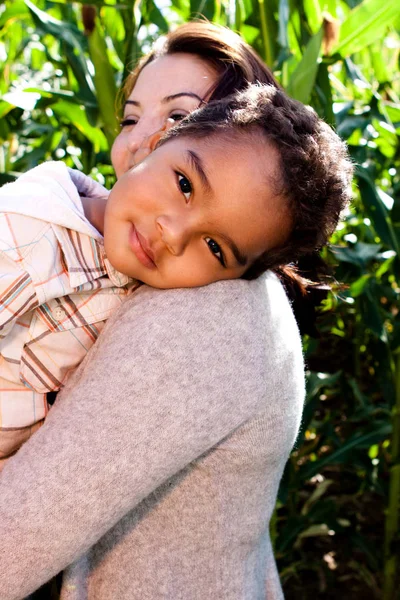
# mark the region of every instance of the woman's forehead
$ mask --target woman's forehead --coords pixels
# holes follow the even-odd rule
[[[156,92],[158,97],[165,96],[184,91],[193,92],[200,92],[203,96],[206,92],[215,82],[217,78],[217,74],[214,68],[207,62],[196,55],[185,53],[178,53],[162,56],[157,58],[145,66],[139,74],[132,92],[131,96],[144,92],[148,89]]]

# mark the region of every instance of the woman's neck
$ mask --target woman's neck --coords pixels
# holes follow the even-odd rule
[[[104,231],[104,217],[107,200],[106,198],[81,197],[84,213],[89,222],[103,235]]]

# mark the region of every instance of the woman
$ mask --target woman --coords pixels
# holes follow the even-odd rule
[[[285,293],[276,277],[270,274],[257,280],[222,282],[198,289],[161,291],[142,286],[118,311],[79,370],[71,377],[40,431],[9,461],[0,477],[0,599],[5,600],[23,598],[64,568],[61,600],[209,599],[234,600],[283,597],[267,531],[282,471],[298,432],[304,395],[303,364],[299,334]],[[151,150],[151,135],[169,118],[179,118],[210,98],[220,97],[256,79],[264,81],[272,76],[250,49],[233,33],[205,24],[188,24],[167,38],[166,46],[152,55],[131,79],[122,131],[113,148],[113,161],[118,176],[140,160],[141,154]]]
[[[279,86],[272,73],[250,46],[230,30],[204,22],[185,24],[157,43],[152,51],[140,61],[137,67],[127,79],[123,88],[124,104],[124,113],[121,123],[122,129],[113,146],[112,153],[112,162],[118,177],[143,158],[144,153],[151,151],[152,135],[167,124],[181,119],[207,101],[223,98],[235,91],[243,89],[250,83],[258,82]]]

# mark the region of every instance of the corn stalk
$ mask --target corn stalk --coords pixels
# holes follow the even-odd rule
[[[116,100],[117,90],[113,70],[108,58],[107,49],[102,27],[96,15],[96,9],[92,6],[84,6],[82,12],[85,28],[85,32],[88,38],[88,44],[90,57],[94,67],[94,75],[93,79],[95,88],[100,115],[104,126],[104,131],[110,148],[118,132],[118,123],[116,115]]]
[[[395,594],[397,589],[396,580],[398,576],[399,560],[399,555],[395,548],[399,542],[400,482],[400,351],[398,351],[396,358],[395,378],[396,388],[396,402],[392,410],[392,415],[393,431],[391,445],[392,443],[392,465],[390,471],[389,493],[388,506],[386,517],[385,530],[384,563],[384,589],[383,600],[395,600]]]

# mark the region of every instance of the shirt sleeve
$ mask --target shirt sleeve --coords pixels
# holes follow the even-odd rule
[[[30,275],[24,267],[24,259],[15,242],[11,220],[6,213],[0,213],[0,335],[2,339],[10,332],[16,320],[27,312],[35,308],[40,304]]]
[[[242,281],[221,283],[195,290],[152,290],[144,285],[108,323],[104,332],[88,357],[64,388],[43,427],[6,465],[0,477],[0,598],[9,600],[26,595],[78,558],[126,514],[161,484],[216,444],[231,432],[265,408],[266,395],[273,394],[282,373],[274,362],[274,350],[282,344],[290,347],[292,340],[277,339],[274,328],[268,324],[261,306],[268,299],[260,285]]]

